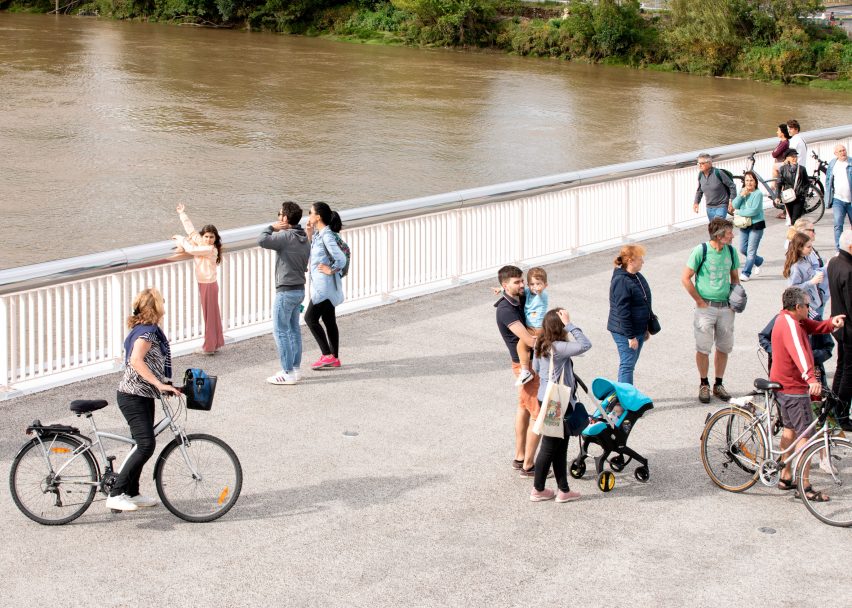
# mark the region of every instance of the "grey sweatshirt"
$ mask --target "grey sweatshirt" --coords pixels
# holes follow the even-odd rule
[[[263,231],[258,239],[258,246],[276,251],[276,267],[275,271],[276,283],[276,290],[281,291],[304,289],[306,282],[306,275],[308,263],[310,256],[310,246],[304,229],[299,226],[275,232],[271,225]]]
[[[715,168],[711,168],[709,175],[705,176],[703,172],[699,170],[698,185],[694,201],[697,205],[701,202],[702,196],[706,197],[706,206],[711,208],[725,206],[736,196],[736,187],[730,178],[722,171]]]
[[[564,370],[564,384],[573,388],[575,384],[573,369],[571,358],[583,354],[591,348],[592,344],[579,327],[569,322],[565,327],[566,331],[574,337],[574,341],[556,341],[551,344],[553,355],[553,370],[550,369],[550,356],[533,358],[532,367],[541,378],[538,394],[539,401],[543,401],[549,381],[560,381]],[[576,390],[572,398],[572,406],[576,401]]]

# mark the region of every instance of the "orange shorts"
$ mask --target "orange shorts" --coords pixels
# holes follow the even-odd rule
[[[536,419],[538,415],[540,408],[537,396],[539,388],[539,376],[534,373],[534,379],[519,387],[519,396],[518,405],[529,412],[531,419]],[[513,372],[516,377],[519,375],[521,367],[519,363],[512,362],[512,368]]]

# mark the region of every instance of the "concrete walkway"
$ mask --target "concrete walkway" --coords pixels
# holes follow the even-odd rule
[[[14,606],[59,600],[65,606],[527,606],[537,604],[598,606],[849,605],[852,600],[848,551],[852,530],[825,527],[788,494],[758,486],[743,494],[729,494],[712,485],[699,460],[699,438],[706,414],[721,404],[700,405],[691,326],[693,305],[678,281],[690,248],[707,237],[704,227],[648,242],[645,269],[664,331],[648,343],[637,368],[636,385],[654,399],[656,409],[637,424],[629,444],[650,459],[651,481],[643,485],[633,479],[633,465],[617,476],[615,491],[602,495],[589,474],[571,486],[584,495],[576,504],[530,503],[530,483],[511,470],[515,400],[507,353],[495,327],[490,283],[486,282],[341,318],[343,368],[308,374],[301,386],[269,386],[264,379],[278,368],[271,336],[233,345],[214,358],[179,358],[176,369],[200,364],[220,376],[216,404],[211,413],[190,412],[189,430],[210,432],[230,442],[242,461],[245,477],[242,496],[232,512],[213,524],[186,524],[161,508],[121,516],[106,512],[101,498],[74,524],[53,528],[36,525],[17,511],[5,490],[0,506],[2,605]],[[565,306],[594,343],[592,350],[575,364],[582,377],[616,376],[616,348],[605,329],[612,251],[549,267],[551,304]],[[767,259],[762,275],[748,284],[749,308],[737,320],[737,341],[725,382],[735,395],[749,392],[753,378],[762,375],[755,334],[780,307],[783,224],[772,218],[760,250]],[[67,409],[68,401],[81,397],[114,399],[116,374],[0,404],[0,470],[7,471],[29,421],[80,423]],[[104,430],[127,431],[115,405],[97,414]],[[820,251],[833,251],[829,220],[818,225]],[[149,463],[143,476],[143,493],[155,495]],[[307,364],[319,355],[306,331]]]

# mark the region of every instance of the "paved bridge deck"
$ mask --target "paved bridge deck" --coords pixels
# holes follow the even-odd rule
[[[497,333],[489,283],[481,283],[341,318],[343,368],[313,373],[299,386],[271,386],[264,379],[278,367],[272,336],[231,345],[215,358],[188,357],[176,360],[176,369],[200,364],[220,376],[216,404],[211,413],[190,412],[189,430],[210,432],[227,440],[241,457],[245,477],[242,496],[232,512],[213,524],[186,524],[161,508],[116,516],[105,511],[101,498],[75,523],[57,529],[36,525],[17,511],[5,490],[0,505],[2,604],[11,606],[61,598],[63,605],[146,606],[527,606],[539,601],[596,606],[712,606],[770,601],[775,605],[848,605],[852,599],[847,551],[852,531],[823,526],[788,494],[757,486],[741,496],[716,489],[704,472],[697,449],[705,415],[721,403],[699,404],[693,359],[692,304],[678,280],[690,248],[707,235],[704,227],[647,242],[646,269],[664,331],[647,344],[636,370],[636,385],[655,399],[655,410],[636,425],[629,444],[650,459],[651,479],[645,486],[634,480],[632,463],[607,496],[597,490],[591,475],[571,485],[584,494],[576,504],[530,503],[530,483],[512,472],[514,399],[507,353]],[[605,329],[612,250],[549,267],[551,305],[564,305],[593,342],[593,349],[575,364],[581,376],[616,375],[617,349]],[[760,250],[767,259],[762,276],[746,285],[751,301],[736,323],[737,341],[725,380],[731,392],[742,395],[762,372],[756,353],[756,333],[780,307],[783,225],[772,218]],[[5,474],[31,420],[73,423],[66,404],[74,398],[114,398],[116,374],[1,403],[0,468]],[[126,431],[120,412],[114,405],[97,414],[103,430]],[[820,250],[833,250],[829,220],[818,225]],[[319,355],[309,333],[304,331],[308,363]],[[155,495],[149,462],[143,476],[143,492]]]

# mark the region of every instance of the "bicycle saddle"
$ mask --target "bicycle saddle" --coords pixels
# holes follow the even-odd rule
[[[79,415],[80,414],[91,412],[107,407],[108,403],[106,400],[76,400],[71,402],[69,409],[73,412]]]
[[[754,380],[754,387],[760,391],[773,390],[777,390],[782,388],[782,385],[779,383],[760,378]]]

